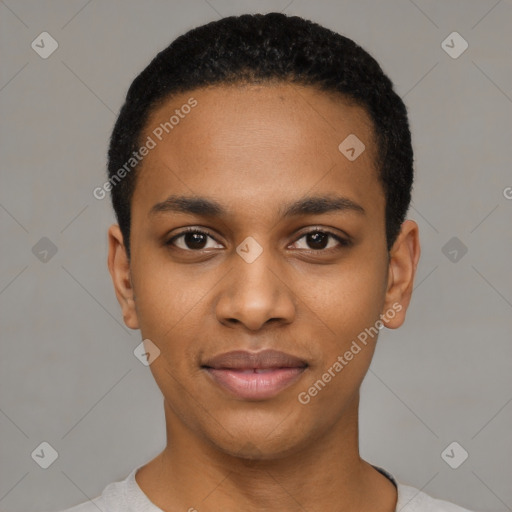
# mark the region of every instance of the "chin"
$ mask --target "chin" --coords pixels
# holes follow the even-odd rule
[[[247,415],[240,421],[218,420],[226,429],[217,430],[214,436],[207,436],[212,444],[219,450],[230,456],[250,460],[270,460],[283,458],[298,450],[309,443],[310,436],[302,430],[298,432],[297,425],[304,425],[304,421],[299,422],[291,415],[286,418],[286,412],[266,418],[255,419],[253,415]]]

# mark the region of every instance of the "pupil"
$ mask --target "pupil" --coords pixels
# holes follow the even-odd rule
[[[323,249],[327,246],[328,236],[327,234],[318,232],[314,232],[316,233],[311,233],[307,235],[308,244],[314,249]]]
[[[187,246],[188,247],[194,249],[202,249],[204,246],[206,242],[206,237],[204,234],[198,233],[186,233],[185,236],[185,242]]]

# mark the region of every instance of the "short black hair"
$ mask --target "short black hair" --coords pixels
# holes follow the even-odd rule
[[[150,63],[135,79],[130,87],[112,133],[108,155],[108,172],[111,189],[111,198],[129,258],[130,243],[131,204],[136,182],[138,164],[120,180],[118,172],[141,146],[141,138],[150,113],[173,95],[211,85],[266,82],[283,82],[314,86],[326,92],[337,93],[350,102],[362,107],[371,118],[377,145],[377,157],[376,166],[386,199],[385,217],[386,237],[388,252],[395,241],[410,204],[413,175],[413,154],[406,107],[375,59],[352,40],[309,20],[273,12],[266,14],[248,14],[226,17],[192,29],[177,38],[166,48],[158,53]]]

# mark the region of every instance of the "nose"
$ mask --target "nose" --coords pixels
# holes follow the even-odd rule
[[[262,252],[257,259],[249,263],[237,254],[233,254],[232,268],[222,283],[216,305],[216,314],[218,321],[225,325],[232,327],[240,325],[251,331],[257,331],[272,323],[292,323],[295,317],[297,300],[287,280],[287,272],[271,255],[268,249]]]

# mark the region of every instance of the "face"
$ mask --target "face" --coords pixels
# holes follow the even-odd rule
[[[166,402],[167,421],[183,427],[226,453],[250,456],[255,449],[264,458],[278,457],[294,451],[355,418],[360,384],[370,364],[380,327],[397,327],[403,322],[419,252],[416,224],[407,220],[388,258],[385,233],[385,198],[374,164],[376,153],[372,123],[363,109],[310,87],[278,85],[219,86],[195,90],[172,98],[152,113],[141,141],[150,138],[156,143],[142,161],[132,202],[131,259],[128,263],[118,226],[111,227],[109,265],[127,326],[139,329],[150,353],[155,345],[161,353],[149,366]],[[352,133],[366,148],[354,159],[361,146],[338,147]],[[176,113],[172,128],[161,128]]]

